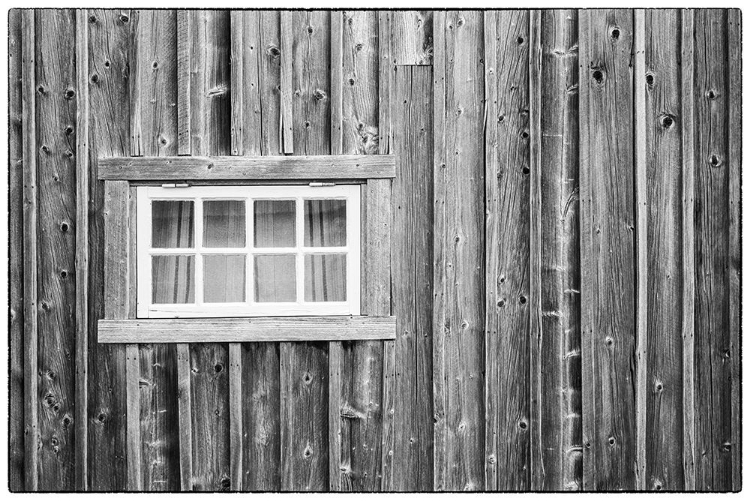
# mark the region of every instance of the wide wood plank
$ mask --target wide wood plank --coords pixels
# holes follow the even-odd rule
[[[631,60],[633,37],[633,12],[629,10],[580,11],[581,48],[580,53],[581,220],[582,224],[581,278],[583,403],[584,490],[618,490],[635,488],[636,435],[635,418],[635,280],[634,230],[633,87]]]
[[[529,488],[530,479],[529,434],[530,409],[529,364],[529,294],[529,172],[529,13],[524,11],[502,11],[487,14],[485,26],[487,86],[486,203],[486,377],[485,399],[486,413],[486,488],[490,490],[524,490]]]
[[[97,321],[104,317],[105,291],[104,287],[105,193],[103,182],[92,182],[90,197],[93,209],[89,222],[91,288],[90,289],[89,334],[89,367],[96,368],[89,373],[89,405],[88,426],[90,454],[89,459],[89,482],[91,490],[104,491],[123,490],[127,487],[126,454],[126,382],[124,346],[105,346],[97,343]],[[88,65],[89,69],[90,95],[91,120],[90,158],[95,159],[99,156],[124,156],[130,153],[130,125],[128,71],[131,39],[129,10],[91,10],[88,15],[89,37]],[[90,178],[96,179],[97,163],[92,160]]]
[[[314,155],[316,156],[260,157],[205,156],[156,157],[104,158],[99,160],[99,178],[105,180],[151,181],[170,180],[273,180],[277,181],[303,179],[366,179],[391,178],[395,176],[395,158],[390,155]]]
[[[484,331],[485,309],[484,299],[485,251],[484,206],[475,202],[484,196],[484,121],[483,14],[478,11],[448,11],[445,20],[444,51],[436,50],[435,57],[445,57],[445,88],[450,90],[443,95],[435,95],[434,100],[442,102],[434,118],[436,124],[442,124],[444,141],[435,147],[447,149],[440,156],[445,160],[434,164],[434,179],[435,219],[441,219],[440,230],[434,232],[435,294],[437,299],[433,312],[434,370],[442,379],[434,394],[434,400],[441,399],[443,411],[435,425],[436,434],[442,432],[441,447],[435,447],[435,490],[482,490],[484,486]]]
[[[393,11],[391,15],[392,59],[393,64],[404,65],[431,65],[433,53],[433,10],[407,10],[405,11]]]

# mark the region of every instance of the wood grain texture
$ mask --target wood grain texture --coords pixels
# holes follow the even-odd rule
[[[282,11],[280,14],[281,60],[280,83],[281,104],[280,131],[282,146],[280,153],[285,154],[290,154],[294,152],[294,122],[293,118],[294,88],[293,76],[295,43],[294,40],[294,23],[291,11]]]
[[[187,343],[176,344],[177,386],[178,418],[179,446],[180,486],[181,491],[193,491],[193,459],[192,412],[191,370],[190,355],[190,347]]]
[[[109,181],[104,183],[104,247],[104,319],[110,319],[123,320],[128,318],[130,311],[129,282],[136,277],[130,277],[129,261],[130,257],[129,200],[129,183],[125,181]]]
[[[682,182],[682,229],[683,287],[681,300],[682,314],[682,365],[683,409],[682,430],[684,488],[688,490],[695,490],[695,383],[694,379],[695,365],[694,309],[695,305],[695,246],[694,242],[695,228],[695,131],[694,80],[695,61],[694,52],[694,10],[684,9],[681,12],[681,37],[682,63],[680,95],[682,114],[682,139],[681,143],[683,155]]]
[[[412,10],[410,11],[392,11],[391,16],[392,58],[394,65],[431,65],[433,54],[433,12],[429,10],[418,11]]]
[[[24,87],[23,74],[23,12],[17,8],[9,11],[8,26],[8,54],[9,126],[8,130],[9,172],[9,213],[8,228],[9,250],[9,390],[8,463],[8,487],[11,492],[22,492],[24,488],[24,410],[25,403],[24,392],[24,277],[23,254],[24,232],[23,210],[24,206],[24,180],[23,91]],[[80,401],[76,398],[76,411]]]
[[[683,351],[683,227],[683,171],[682,136],[687,117],[683,114],[680,91],[681,75],[679,62],[681,47],[680,14],[678,10],[645,10],[642,29],[645,34],[644,66],[636,69],[637,92],[645,93],[642,113],[643,137],[637,137],[644,157],[639,167],[641,183],[637,188],[638,205],[644,212],[639,216],[638,243],[639,261],[639,282],[646,291],[639,291],[638,312],[645,322],[647,340],[644,345],[647,356],[644,378],[639,380],[638,386],[645,394],[646,399],[638,404],[645,417],[642,444],[644,457],[638,459],[644,475],[640,488],[650,490],[681,490],[685,488],[683,465]]]
[[[320,491],[329,489],[328,418],[328,345],[324,343],[282,343],[280,347],[281,390],[281,490]],[[296,155],[324,155],[330,153],[331,118],[330,113],[330,11],[293,11],[291,15],[289,29],[292,40],[292,74],[293,150]]]
[[[529,13],[524,11],[503,11],[487,15],[485,27],[486,33],[487,106],[486,181],[486,382],[485,395],[486,417],[486,489],[491,490],[524,490],[529,488],[530,479],[529,336],[529,251],[529,103]]]
[[[579,28],[587,37],[581,40],[580,63],[581,216],[582,334],[584,481],[584,490],[612,490],[636,488],[635,399],[635,304],[634,205],[633,80],[631,64],[631,50],[633,42],[633,12],[628,10],[581,11]]]
[[[242,355],[240,343],[229,343],[229,416],[230,434],[229,438],[230,446],[230,467],[229,471],[231,491],[242,491],[243,450],[243,429],[242,380]]]
[[[390,178],[395,177],[395,158],[390,155],[324,155],[263,157],[205,156],[102,158],[99,162],[99,178],[105,180],[155,181],[182,180],[273,180],[277,181],[301,179],[305,180],[334,179],[367,179]]]
[[[436,135],[444,138],[436,147],[446,149],[445,153],[435,155],[443,158],[445,162],[436,162],[434,168],[434,219],[440,221],[441,232],[434,232],[434,288],[436,297],[433,313],[434,372],[436,381],[434,399],[439,400],[444,411],[435,424],[435,433],[443,435],[435,449],[435,489],[458,491],[484,489],[484,316],[485,236],[482,205],[472,202],[484,196],[484,125],[483,14],[478,11],[448,11],[445,20],[445,48],[435,53],[436,58],[449,55],[444,64],[445,87],[451,91],[434,95],[435,102],[442,101],[435,113]]]
[[[742,169],[742,53],[741,35],[742,23],[740,10],[735,8],[727,10],[728,84],[728,112],[729,116],[728,147],[729,207],[729,318],[731,373],[731,400],[732,404],[731,437],[732,491],[739,492],[742,488],[742,438],[741,345],[741,320],[742,316],[741,293],[742,245],[741,231],[742,225],[741,195]]]
[[[727,16],[725,10],[712,9],[695,12],[695,133],[695,332],[696,490],[728,491],[732,489],[731,444],[731,366],[729,308],[729,216],[728,135],[729,83],[723,61],[727,59]]]
[[[127,490],[134,491],[143,491],[142,473],[141,434],[140,424],[141,414],[139,389],[140,385],[140,369],[139,348],[137,344],[125,344],[126,360],[126,398],[127,442],[126,461],[128,483]]]
[[[424,66],[396,66],[393,94],[394,151],[397,162],[396,169],[397,175],[393,187],[393,212],[392,235],[394,246],[391,256],[393,313],[397,320],[394,361],[393,388],[393,448],[391,489],[397,491],[430,490],[433,486],[432,319],[433,215],[433,129],[432,68]]]
[[[540,301],[534,314],[541,319],[541,341],[533,349],[538,350],[539,364],[535,369],[540,376],[537,392],[538,403],[535,408],[539,414],[532,424],[532,432],[538,436],[539,447],[534,447],[533,458],[542,450],[541,463],[533,471],[532,486],[537,490],[578,490],[582,488],[581,385],[579,200],[578,124],[578,12],[568,10],[541,11],[539,22],[541,59],[538,99],[531,103],[532,108],[541,106],[537,134],[540,149],[531,168],[531,176],[538,176],[539,253]]]
[[[103,182],[92,182],[90,197],[92,207],[89,221],[90,255],[90,270],[91,276],[89,306],[89,367],[97,369],[89,373],[89,414],[88,418],[89,464],[89,486],[91,490],[123,490],[127,487],[126,454],[126,401],[125,346],[103,346],[97,342],[97,321],[104,317],[105,291],[104,283],[105,193]],[[97,157],[102,156],[127,156],[130,151],[129,71],[130,37],[130,12],[126,10],[91,10],[88,15],[89,37],[88,60],[91,108],[91,128],[89,157],[91,161],[91,179],[96,179]]]
[[[24,10],[22,14],[22,53],[21,73],[22,85],[21,94],[22,104],[21,109],[23,168],[22,180],[23,186],[22,212],[23,232],[23,289],[24,293],[23,314],[23,379],[24,459],[24,486],[26,491],[34,491],[39,489],[38,456],[37,451],[40,445],[39,427],[38,372],[38,273],[37,262],[39,253],[37,231],[38,206],[37,165],[36,74],[35,70],[36,58],[35,12],[30,10]]]
[[[130,84],[131,106],[131,154],[158,157],[176,154],[178,150],[177,63],[177,12],[168,10],[157,11],[144,10],[134,12],[131,27],[133,40],[132,73]],[[176,350],[174,345],[139,345],[139,370],[135,374],[135,381],[129,381],[129,385],[137,384],[140,402],[139,407],[142,489],[149,491],[179,490],[178,428],[174,425],[178,416],[176,390]]]

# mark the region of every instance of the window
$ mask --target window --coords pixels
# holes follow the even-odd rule
[[[136,243],[137,275],[137,317],[145,318],[360,315],[360,185],[311,186],[207,186],[169,187],[165,186],[138,186]]]

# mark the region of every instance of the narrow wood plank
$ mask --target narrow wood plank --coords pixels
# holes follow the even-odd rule
[[[109,319],[123,320],[128,318],[130,312],[129,305],[129,282],[136,277],[129,277],[129,242],[130,238],[129,219],[129,183],[125,181],[106,181],[105,185],[104,204],[104,240],[105,244],[104,255],[104,303],[105,311],[104,318]]]
[[[741,320],[742,316],[741,293],[741,275],[742,265],[741,220],[742,122],[742,78],[741,11],[735,8],[727,10],[728,38],[728,97],[729,129],[728,133],[729,201],[729,318],[731,373],[731,398],[732,406],[731,433],[732,491],[739,492],[742,488],[742,436],[741,357]]]
[[[9,339],[10,346],[9,369],[8,485],[10,492],[22,492],[24,488],[24,410],[25,405],[24,390],[24,264],[23,260],[24,230],[23,214],[24,210],[24,169],[23,102],[24,98],[23,71],[23,39],[24,27],[23,12],[19,9],[13,9],[9,11],[8,26],[8,54],[9,126],[8,130],[9,170],[9,212],[8,229],[9,251]],[[76,400],[76,413],[80,409]],[[80,436],[77,428],[76,435]]]
[[[188,344],[182,343],[177,345],[177,391],[178,413],[179,448],[180,483],[182,491],[193,491],[193,469],[192,460],[193,454],[192,439],[192,402],[191,377],[190,348]]]
[[[281,154],[289,154],[294,153],[294,147],[293,98],[293,72],[294,50],[294,31],[292,13],[291,11],[282,11],[280,16],[281,56],[281,71],[280,75],[281,97],[280,133],[282,144]]]
[[[392,287],[394,315],[397,320],[394,363],[393,430],[392,489],[399,491],[429,490],[433,488],[433,469],[432,328],[433,208],[433,122],[432,75],[431,68],[419,66],[397,66],[394,81],[395,106],[393,110],[394,144],[398,173],[393,186],[393,212],[392,236],[395,247],[391,256],[393,279]]]
[[[488,27],[488,50],[493,50],[494,68],[488,65],[488,81],[491,85],[488,92],[486,163],[486,328],[486,451],[488,461],[498,463],[488,468],[487,487],[502,490],[527,490],[530,486],[530,419],[529,352],[530,348],[529,217],[530,212],[529,101],[529,13],[525,11],[503,11],[496,14],[496,25]],[[488,477],[493,471],[497,478]]]
[[[435,447],[436,479],[443,479],[434,486],[441,490],[479,490],[484,488],[484,330],[484,257],[485,243],[483,206],[474,202],[484,196],[484,106],[481,98],[484,89],[483,72],[483,15],[477,11],[448,11],[445,21],[445,51],[436,55],[445,57],[445,95],[435,95],[434,101],[444,101],[435,112],[445,113],[444,117],[435,117],[435,122],[444,126],[444,147],[448,150],[440,155],[446,162],[434,164],[435,219],[442,222],[434,234],[435,256],[435,288],[437,299],[433,312],[433,341],[436,347],[433,366],[442,379],[436,389],[433,399],[442,401],[444,415],[436,424],[436,434],[442,427],[442,448]]]
[[[330,27],[331,33],[330,52],[331,58],[330,62],[331,94],[331,114],[330,151],[332,155],[338,155],[342,154],[343,142],[342,132],[343,112],[343,63],[344,57],[343,53],[344,19],[344,11],[330,11]]]
[[[536,321],[541,321],[541,341],[533,349],[538,352],[537,364],[532,373],[540,375],[534,388],[539,402],[532,407],[532,430],[534,434],[532,488],[542,490],[581,490],[582,484],[581,362],[580,299],[579,165],[578,106],[578,12],[573,10],[546,10],[541,12],[540,36],[537,43],[541,45],[541,71],[538,82],[539,92],[529,110],[534,115],[538,112],[539,128],[530,132],[532,140],[539,141],[540,151],[532,156],[531,175],[540,177],[532,186],[540,198],[535,209],[541,223],[535,231],[540,245],[537,273],[540,278],[540,300],[532,308]]]
[[[732,489],[731,421],[732,415],[731,388],[731,342],[729,316],[730,309],[729,286],[729,213],[728,138],[729,82],[727,78],[727,16],[725,10],[714,9],[706,10],[695,10],[695,75],[694,82],[695,116],[695,275],[695,344],[696,491],[727,491]]]
[[[175,155],[178,151],[177,62],[177,10],[143,10],[134,13],[131,22],[133,42],[130,86],[131,104],[131,154],[149,156]],[[140,405],[140,433],[142,489],[149,491],[167,491],[180,489],[179,468],[179,441],[177,424],[176,371],[176,349],[174,345],[139,345],[139,371],[137,377]],[[131,311],[135,303],[134,289],[131,293]],[[131,225],[131,239],[134,240],[135,225]],[[131,206],[136,202],[131,188]],[[131,221],[134,221],[134,208],[131,207]]]
[[[125,490],[127,486],[126,453],[126,395],[125,346],[105,346],[97,343],[97,321],[104,317],[105,289],[104,285],[105,199],[104,182],[95,182],[97,166],[95,159],[101,156],[124,156],[130,153],[130,124],[128,71],[131,39],[130,26],[130,10],[91,10],[89,14],[89,48],[88,52],[90,108],[97,111],[91,114],[90,154],[91,164],[91,202],[92,210],[89,225],[91,284],[90,288],[89,335],[89,366],[97,370],[89,372],[89,396],[88,437],[90,454],[88,460],[90,490],[98,491]]]
[[[236,491],[242,490],[243,470],[243,434],[242,367],[242,358],[241,345],[237,343],[229,343],[229,409],[230,433],[229,437],[230,459],[229,475],[231,480],[231,490]]]
[[[190,100],[186,103],[178,103],[179,107],[188,106],[190,119],[190,155],[224,155],[230,154],[231,138],[230,69],[231,36],[229,11],[219,10],[189,11],[188,23],[190,55]],[[231,489],[230,468],[230,435],[228,349],[227,344],[199,343],[190,346],[193,448],[192,486],[194,490],[218,491]],[[178,75],[182,71],[178,65]]]
[[[37,305],[38,297],[38,273],[37,269],[38,255],[37,230],[38,194],[37,179],[36,80],[35,68],[36,60],[35,14],[33,10],[23,10],[22,15],[22,32],[21,47],[22,61],[21,76],[23,159],[23,281],[24,299],[23,312],[24,428],[24,478],[26,491],[37,491],[39,486],[38,464],[39,464],[38,450],[40,441],[38,419],[38,327]]]
[[[644,9],[634,9],[634,78],[634,151],[635,185],[635,272],[638,279],[636,283],[635,322],[635,412],[636,484],[637,490],[644,490],[646,485],[646,391],[648,366],[647,349],[649,342],[648,317],[648,283],[652,277],[648,265],[648,206],[650,197],[647,189],[646,86],[646,30]]]
[[[683,169],[681,186],[682,192],[682,229],[683,238],[681,247],[683,260],[682,268],[683,284],[681,300],[682,314],[681,330],[682,340],[682,393],[683,405],[682,434],[684,489],[693,491],[696,485],[695,452],[695,383],[694,379],[695,359],[694,317],[695,313],[695,201],[695,126],[694,86],[695,70],[694,34],[694,10],[684,8],[681,12],[681,90],[680,101],[682,109],[682,143]]]
[[[140,384],[140,367],[139,350],[137,344],[126,344],[125,348],[126,358],[126,387],[127,411],[127,450],[126,454],[127,462],[128,490],[133,491],[139,491],[143,490],[141,463],[141,436],[140,419],[141,415],[139,390]]]
[[[640,109],[636,111],[639,156],[636,193],[639,222],[637,226],[639,282],[637,313],[639,322],[639,353],[645,351],[645,364],[640,364],[638,390],[642,392],[638,405],[642,421],[639,425],[639,489],[672,491],[685,489],[683,458],[683,415],[686,410],[683,400],[683,310],[682,297],[684,284],[683,263],[683,220],[686,216],[682,202],[685,165],[682,143],[688,117],[684,113],[680,95],[681,73],[679,61],[682,57],[679,10],[645,10],[637,31],[645,40],[643,65],[636,70],[636,94],[643,94]],[[644,329],[647,339],[641,339]]]
[[[250,130],[254,127],[259,128],[258,121],[258,113],[253,109],[247,109],[245,95],[249,95],[247,101],[259,102],[258,95],[259,91],[257,55],[260,49],[257,45],[257,41],[248,39],[246,44],[245,35],[245,12],[234,10],[230,12],[230,27],[231,31],[230,40],[231,46],[230,50],[231,78],[230,88],[231,96],[231,155],[244,155],[244,127],[247,119]],[[252,16],[257,19],[248,19],[249,29],[257,28],[257,20],[258,12],[251,11]],[[246,69],[245,60],[246,54],[249,63]],[[252,92],[255,96],[249,96]]]
[[[328,347],[328,444],[329,461],[328,466],[329,483],[328,490],[333,491],[352,491],[350,478],[351,462],[349,444],[349,427],[346,427],[346,443],[343,442],[342,431],[342,415],[345,411],[342,393],[342,382],[343,348],[341,342],[329,342]]]
[[[281,490],[320,491],[329,489],[328,418],[328,345],[324,343],[282,343],[280,347],[281,391]],[[294,91],[292,103],[293,152],[298,155],[329,155],[331,146],[330,81],[330,11],[295,11],[290,14],[282,12],[282,36],[292,50],[282,50],[282,58],[285,53],[293,58],[291,85]]]
[[[632,359],[635,348],[635,266],[634,245],[633,86],[631,64],[631,51],[633,40],[633,14],[626,10],[583,11],[579,32],[586,37],[585,50],[580,53],[580,85],[587,90],[581,97],[581,136],[582,239],[584,243],[581,256],[582,282],[583,407],[584,459],[584,490],[626,490],[635,488],[636,435],[635,430],[635,385]]]
[[[394,11],[391,14],[392,44],[392,59],[394,65],[432,65],[433,12],[429,10]]]
[[[395,158],[391,155],[309,155],[311,156],[245,157],[223,156],[207,156],[103,158],[99,160],[99,178],[103,180],[158,181],[179,180],[291,180],[295,179],[314,180],[337,180],[391,178],[395,176]]]
[[[379,56],[378,79],[378,93],[379,97],[378,114],[378,154],[387,155],[391,153],[392,140],[391,107],[392,100],[391,95],[395,67],[392,62],[391,45],[391,11],[378,11],[378,50]]]
[[[190,139],[192,124],[191,125],[190,102],[192,93],[191,86],[191,41],[193,37],[192,32],[191,13],[187,10],[177,10],[177,17],[176,51],[177,59],[177,109],[178,155],[191,155],[191,144]]]
[[[76,292],[74,280],[76,248],[76,190],[75,133],[77,102],[77,81],[75,67],[76,47],[75,43],[76,19],[73,10],[54,11],[41,9],[36,15],[36,94],[37,214],[37,231],[38,260],[35,265],[38,269],[38,348],[37,361],[38,395],[40,399],[38,429],[40,441],[37,451],[39,458],[39,491],[73,489],[75,485],[75,427],[72,422],[75,415],[75,378]]]

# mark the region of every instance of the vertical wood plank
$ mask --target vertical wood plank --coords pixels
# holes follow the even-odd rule
[[[694,221],[695,211],[695,119],[694,94],[695,63],[694,42],[694,10],[684,8],[681,12],[681,47],[682,53],[681,90],[680,101],[682,109],[682,121],[683,131],[681,144],[683,157],[682,178],[682,247],[683,263],[682,267],[683,285],[681,300],[682,314],[681,330],[682,340],[682,380],[683,416],[682,420],[683,438],[682,442],[684,485],[685,490],[694,490],[696,485],[695,454],[695,383],[694,378],[695,358],[694,321],[695,293],[695,225]]]
[[[37,263],[38,255],[37,232],[38,193],[37,182],[36,79],[35,67],[36,63],[36,37],[35,14],[33,10],[24,10],[22,14],[22,66],[21,70],[22,86],[22,144],[24,162],[22,179],[23,183],[23,279],[24,301],[23,311],[24,387],[24,478],[26,491],[37,491],[39,484],[38,467],[39,459],[37,451],[39,447],[38,403],[38,361],[37,357],[38,343],[38,322],[37,311],[38,291],[37,286],[38,278]]]
[[[639,213],[637,226],[639,283],[637,312],[639,321],[639,343],[646,356],[643,374],[639,373],[638,390],[642,392],[638,405],[642,420],[638,437],[639,489],[680,491],[685,488],[683,461],[683,367],[683,310],[682,297],[684,285],[683,262],[683,220],[686,216],[682,206],[684,162],[682,143],[685,128],[690,125],[681,105],[680,86],[681,31],[679,10],[645,10],[642,16],[642,25],[635,28],[641,37],[645,36],[644,57],[636,72],[636,95],[642,94],[640,111],[636,111],[639,157],[637,164],[639,185],[635,188]]]
[[[294,31],[292,11],[282,11],[280,15],[281,59],[281,72],[280,76],[281,96],[281,109],[280,132],[282,143],[281,154],[289,154],[293,153],[294,147],[293,98],[293,71],[294,49]]]
[[[133,277],[129,277],[129,245],[130,235],[128,222],[129,216],[129,183],[125,181],[109,181],[104,183],[104,270],[105,306],[104,319],[127,319],[130,312],[129,282]]]
[[[131,154],[151,156],[174,155],[178,153],[177,60],[177,12],[173,10],[144,10],[132,13],[131,26],[133,40],[130,89],[131,101]],[[165,491],[180,489],[179,470],[178,415],[176,390],[176,350],[173,344],[154,344],[139,346],[139,368],[135,381],[130,380],[129,385],[138,384],[140,413],[140,433],[142,490]],[[131,195],[131,205],[135,201]]]
[[[432,75],[431,68],[420,66],[397,66],[394,81],[394,94],[397,105],[393,107],[394,143],[397,176],[393,186],[393,233],[394,249],[391,256],[393,279],[393,311],[397,319],[397,337],[395,341],[394,376],[392,488],[399,491],[430,490],[433,486],[432,324],[433,210],[433,166]]]
[[[695,116],[695,294],[695,397],[696,419],[696,490],[728,491],[732,489],[731,440],[731,419],[732,415],[729,304],[729,217],[728,134],[729,84],[725,65],[727,61],[727,18],[725,10],[709,9],[695,11],[695,78],[694,82]]]
[[[535,464],[532,479],[532,488],[544,490],[580,490],[582,485],[581,368],[579,207],[578,64],[578,13],[574,10],[546,10],[541,12],[540,27],[541,71],[538,82],[539,94],[535,102],[540,104],[537,134],[540,151],[531,157],[538,163],[531,166],[531,176],[540,176],[535,187],[540,198],[534,211],[541,222],[536,228],[540,257],[535,273],[540,277],[540,298],[532,309],[541,326],[541,340],[533,349],[539,353],[534,373],[539,374],[538,385],[535,389],[539,402],[533,406],[532,431],[536,437],[532,455]],[[539,104],[532,104],[530,112],[534,115]],[[536,134],[532,128],[531,139]]]
[[[280,343],[281,371],[281,490],[321,491],[329,488],[328,421],[328,388],[329,384],[327,343]],[[328,154],[330,150],[331,117],[330,112],[330,38],[331,34],[330,11],[296,11],[291,14],[292,23],[287,34],[282,13],[282,37],[293,36],[293,51],[286,52],[293,57],[292,85],[294,90],[293,105],[293,150],[295,154],[304,155]],[[282,58],[285,52],[282,47]],[[282,65],[282,81],[284,69]]]
[[[177,10],[177,31],[176,35],[177,53],[177,111],[178,155],[191,155],[191,110],[190,101],[192,93],[191,86],[191,55],[192,25],[190,21],[192,14],[187,10]]]
[[[76,246],[75,236],[76,194],[75,132],[77,101],[76,97],[77,83],[75,68],[75,15],[73,10],[41,10],[36,13],[35,33],[36,47],[36,81],[37,199],[38,207],[37,232],[38,260],[35,264],[38,275],[38,354],[37,371],[39,404],[38,417],[39,446],[38,450],[39,490],[72,489],[75,485],[75,428],[72,421],[75,415],[75,325],[76,293],[74,277]]]
[[[9,11],[8,26],[8,51],[9,127],[8,131],[9,143],[9,215],[8,228],[9,250],[9,339],[10,347],[9,368],[10,378],[9,384],[8,469],[8,487],[11,492],[22,492],[24,488],[24,409],[25,405],[24,390],[24,263],[23,259],[24,229],[24,134],[23,108],[24,94],[23,63],[24,59],[23,48],[24,17],[21,9],[13,9]],[[76,412],[80,409],[76,399]],[[81,436],[76,428],[76,436]]]
[[[229,418],[230,434],[229,438],[230,458],[229,476],[231,481],[231,490],[236,491],[242,490],[243,470],[243,435],[242,364],[241,343],[229,343]]]
[[[343,43],[344,29],[343,25],[345,13],[342,11],[330,11],[331,24],[330,28],[331,32],[330,53],[331,57],[330,64],[331,94],[331,112],[330,153],[333,155],[342,154],[343,142],[342,130],[343,114],[343,71],[344,57],[343,53],[344,47]]]
[[[486,420],[487,488],[502,490],[527,490],[530,482],[529,332],[530,324],[529,241],[530,217],[529,96],[529,13],[525,11],[501,11],[489,17],[487,25],[487,50],[492,52],[489,60],[495,65],[488,65],[486,171],[486,328],[486,386],[485,391]]]
[[[484,350],[484,260],[485,238],[482,206],[474,202],[484,196],[483,140],[484,122],[483,91],[483,15],[477,11],[451,11],[446,13],[445,28],[445,95],[435,95],[435,101],[443,100],[436,111],[445,113],[445,117],[435,117],[435,124],[443,122],[446,152],[441,155],[446,163],[435,164],[435,219],[441,221],[442,228],[434,233],[437,261],[434,281],[436,296],[443,296],[436,301],[433,330],[436,353],[433,368],[443,379],[436,388],[434,398],[442,401],[443,414],[436,424],[436,433],[443,433],[442,449],[435,448],[436,468],[439,462],[445,472],[436,472],[436,478],[443,478],[444,482],[435,485],[435,489],[456,490],[477,490],[483,488],[484,480]]]
[[[182,491],[193,491],[192,438],[192,402],[191,379],[190,350],[189,344],[176,344],[177,360],[177,391],[178,413],[180,481]]]
[[[391,16],[392,42],[392,56],[393,64],[404,65],[432,65],[433,33],[433,10],[411,11],[392,11]]]
[[[141,466],[141,435],[140,420],[141,414],[139,389],[140,385],[140,369],[139,350],[137,344],[126,344],[125,348],[126,356],[126,390],[127,408],[126,412],[127,428],[127,450],[126,454],[127,462],[128,491],[143,491],[143,486]]]
[[[741,11],[735,8],[727,10],[728,38],[728,69],[729,89],[728,96],[729,130],[728,134],[729,220],[729,321],[730,342],[729,355],[731,361],[731,400],[732,404],[731,435],[732,491],[739,492],[742,488],[742,448],[741,437],[742,433],[741,360],[741,320],[742,316],[741,295],[742,246],[741,239],[742,220],[741,215],[742,127],[742,73]]]
[[[91,490],[125,490],[127,486],[126,454],[126,408],[125,347],[120,345],[100,345],[97,340],[97,321],[105,315],[104,241],[105,237],[104,182],[91,182],[92,216],[89,221],[90,265],[89,366],[97,369],[89,374],[89,482]],[[130,12],[126,10],[91,10],[88,15],[89,31],[89,49],[88,53],[90,108],[97,111],[91,114],[90,154],[91,168],[90,176],[95,180],[97,168],[96,159],[102,156],[126,156],[130,151],[129,63],[130,47]],[[127,203],[121,207],[127,214]]]
[[[580,11],[582,19],[579,29],[582,45],[580,65],[581,105],[581,153],[582,229],[582,315],[583,375],[584,490],[618,490],[635,488],[636,437],[635,428],[635,301],[633,121],[633,84],[631,64],[631,50],[633,42],[633,13],[628,10]]]
[[[76,257],[75,265],[76,281],[76,356],[75,403],[75,469],[75,489],[84,492],[88,487],[88,427],[87,423],[88,409],[88,316],[89,286],[89,210],[90,198],[89,126],[90,118],[89,112],[90,98],[89,94],[88,25],[88,10],[78,9],[76,13],[76,79],[77,95],[76,142]]]

